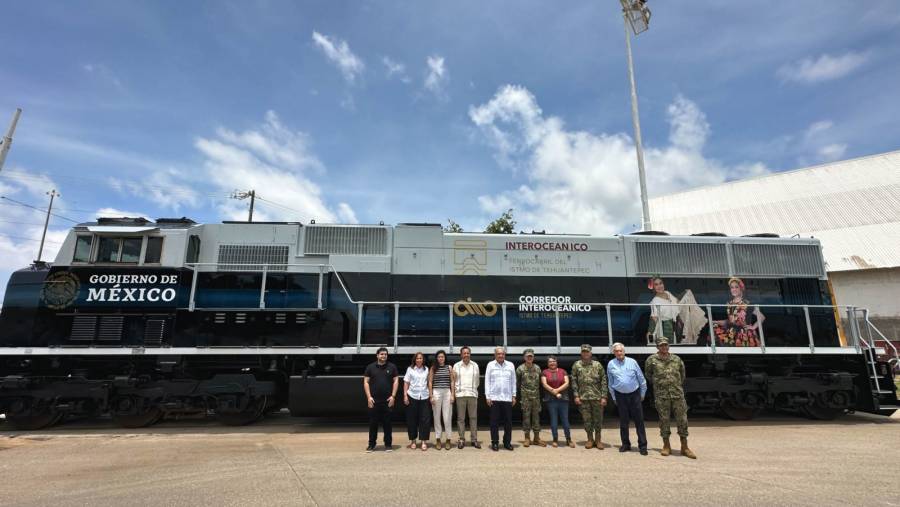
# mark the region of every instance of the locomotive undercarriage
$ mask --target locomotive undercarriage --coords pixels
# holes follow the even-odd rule
[[[16,429],[31,430],[47,427],[67,418],[110,416],[120,426],[133,428],[151,425],[164,418],[205,417],[211,413],[225,425],[243,425],[252,423],[269,411],[279,408],[284,402],[284,378],[277,360],[258,357],[230,359],[226,365],[207,358],[197,361],[186,361],[173,357],[145,358],[141,361],[123,360],[114,356],[99,360],[95,358],[36,358],[20,360],[16,365],[7,364],[7,371],[19,370],[19,374],[9,374],[0,379],[0,413],[4,413],[8,422]],[[118,373],[111,376],[101,374],[110,371]]]
[[[53,357],[7,358],[5,365],[6,376],[0,379],[0,410],[15,429],[32,430],[50,426],[66,418],[109,416],[123,427],[146,427],[166,418],[215,417],[225,425],[248,425],[270,412],[289,405],[293,416],[360,415],[362,361],[344,356],[237,356],[199,357],[146,356],[138,358],[116,356],[88,357]],[[751,419],[766,409],[786,410],[814,419],[831,419],[852,410],[872,410],[866,405],[867,378],[854,371],[855,362],[835,357],[817,358],[817,363],[804,363],[799,356],[772,356],[764,361],[758,358],[683,356],[689,373],[685,390],[692,413],[717,413],[736,420]],[[560,357],[563,367],[571,366],[576,357]],[[652,396],[647,397],[647,408],[652,410]],[[488,357],[475,357],[483,365]],[[633,355],[640,363],[646,358]]]

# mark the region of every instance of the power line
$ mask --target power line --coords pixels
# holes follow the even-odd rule
[[[20,236],[10,235],[0,232],[0,237],[3,237],[28,241],[38,242],[42,241],[40,239],[36,239]],[[63,244],[60,242],[45,240],[45,243],[50,243],[60,245]]]
[[[17,225],[38,226],[43,226],[43,223],[25,222],[6,220],[4,220],[0,219],[0,223],[14,224]]]
[[[46,208],[42,209],[32,205],[15,200],[5,196],[0,196],[0,198],[13,203],[39,211],[46,213],[48,211]],[[50,213],[50,215],[78,224],[80,222],[58,214]]]
[[[164,191],[169,194],[176,194],[184,196],[197,197],[225,197],[230,195],[230,193],[224,192],[218,192],[202,193],[176,189],[169,186],[155,185],[141,182],[133,184],[140,188],[145,188],[158,189]],[[83,184],[87,184],[93,182],[113,186],[109,178],[101,178],[86,176],[76,176],[48,173],[55,178],[68,179]],[[48,177],[25,173],[25,172],[13,170],[8,170],[3,172],[3,176],[10,178],[39,181],[46,181]]]
[[[289,211],[297,213],[302,215],[302,212],[279,203],[257,196],[256,199],[265,202],[269,204],[283,209]]]

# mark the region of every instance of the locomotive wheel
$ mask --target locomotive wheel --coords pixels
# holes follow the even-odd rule
[[[241,412],[223,413],[216,412],[217,419],[223,424],[230,426],[241,426],[250,424],[261,418],[265,412],[267,404],[267,396],[252,397],[245,409]]]
[[[762,410],[758,408],[738,407],[728,402],[721,405],[720,409],[724,415],[733,420],[742,421],[754,419]]]
[[[65,415],[56,410],[49,408],[36,414],[24,415],[16,415],[6,414],[6,421],[16,430],[31,431],[48,427],[54,425]]]
[[[844,409],[830,408],[814,406],[805,406],[802,410],[809,418],[820,420],[833,420],[844,414]]]

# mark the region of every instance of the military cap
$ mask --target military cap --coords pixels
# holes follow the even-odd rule
[[[591,352],[592,350],[592,346],[589,344],[582,344],[581,346],[581,350],[582,352],[585,351]]]
[[[534,355],[534,349],[530,348],[524,349],[523,356],[531,355]]]
[[[658,337],[656,341],[656,346],[658,347],[661,345],[666,344],[664,345],[669,345],[669,341],[667,337]]]

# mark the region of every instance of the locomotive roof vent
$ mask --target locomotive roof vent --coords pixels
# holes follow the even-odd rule
[[[691,236],[706,237],[726,237],[728,236],[724,233],[718,232],[700,232],[702,233],[697,233],[691,234]]]
[[[778,234],[774,233],[756,233],[754,234],[750,234],[744,235],[741,237],[760,238],[776,238],[780,237]]]
[[[662,231],[654,231],[650,230],[652,231],[636,231],[631,233],[631,235],[637,235],[658,236],[667,236],[670,234],[669,233]]]
[[[189,218],[185,217],[178,218],[157,218],[156,221],[157,224],[195,224],[196,222]]]
[[[125,226],[132,225],[145,225],[152,222],[143,217],[99,217],[97,220],[97,224],[102,225],[121,225]]]

